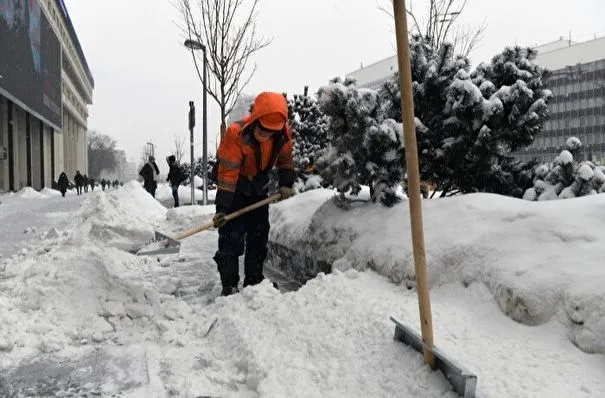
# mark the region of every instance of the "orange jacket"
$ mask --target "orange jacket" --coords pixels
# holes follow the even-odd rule
[[[233,123],[227,129],[221,141],[218,151],[219,164],[218,171],[218,191],[235,192],[239,179],[252,180],[260,173],[267,171],[275,165],[279,168],[280,186],[292,186],[294,181],[294,169],[292,132],[287,123],[282,131],[266,141],[260,142],[254,137],[254,128],[258,119],[267,114],[279,112],[287,119],[288,112],[286,101],[280,93],[263,93],[256,97],[252,112],[241,121]]]

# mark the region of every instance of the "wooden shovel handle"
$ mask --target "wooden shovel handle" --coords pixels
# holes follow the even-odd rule
[[[229,214],[225,216],[225,220],[229,221],[251,211],[263,206],[271,203],[281,198],[281,194],[275,194],[263,200],[253,204]],[[192,235],[197,233],[211,228],[214,226],[214,222],[210,220],[210,222],[203,224],[181,233],[174,238],[177,240],[181,240]]]

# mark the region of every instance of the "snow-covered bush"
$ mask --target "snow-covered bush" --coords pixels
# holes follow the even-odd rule
[[[213,155],[208,155],[207,162],[207,166],[206,173],[208,180],[208,189],[215,189],[216,187],[215,182],[212,177],[212,171],[216,163],[216,157]],[[186,162],[180,163],[181,172],[183,173],[184,179],[182,183],[184,185],[190,185],[191,177],[191,172],[190,163]],[[201,156],[195,160],[194,165],[194,174],[199,178],[203,179],[204,175],[203,160]],[[202,184],[195,187],[197,188],[202,188]]]
[[[311,190],[316,189],[325,188],[323,178],[319,175],[314,174],[312,175],[308,175],[303,178],[299,178],[295,181],[294,188],[296,192],[300,193]]]
[[[332,185],[342,194],[349,192],[353,195],[359,194],[362,185],[369,185],[373,201],[379,199],[383,205],[390,206],[397,202],[396,187],[402,181],[403,173],[402,125],[391,119],[385,118],[378,94],[375,90],[357,88],[352,80],[341,81],[336,78],[330,85],[320,88],[318,95],[320,110],[329,117],[328,132],[330,143],[327,151],[316,163],[325,183]]]
[[[491,192],[522,197],[524,190],[531,185],[528,170],[533,168],[514,160],[510,152],[531,144],[541,129],[548,115],[547,101],[552,94],[544,88],[543,77],[546,71],[533,62],[537,54],[534,50],[517,47],[506,49],[489,63],[482,63],[471,73],[469,58],[454,55],[453,45],[447,43],[438,48],[432,48],[427,40],[415,36],[410,44],[412,69],[414,104],[422,180],[436,183],[437,189],[445,195],[451,191],[470,192]],[[402,121],[398,78],[386,82],[380,93],[387,117]]]
[[[589,161],[578,163],[574,160],[574,154],[578,153],[582,146],[580,140],[575,137],[570,137],[566,143],[566,148],[555,159],[552,163],[540,165],[535,171],[534,184],[532,188],[527,189],[523,197],[524,199],[533,201],[542,200],[564,199],[596,194],[605,192],[605,167],[596,165]]]
[[[293,99],[289,100],[289,121],[292,129],[294,145],[294,155],[297,169],[300,177],[304,177],[308,167],[314,165],[317,159],[324,153],[328,146],[328,117],[321,112],[317,101],[314,97],[307,95],[307,87],[305,87],[305,91],[303,95],[294,95]]]

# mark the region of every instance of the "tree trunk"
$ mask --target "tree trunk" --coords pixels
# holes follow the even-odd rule
[[[226,123],[226,117],[227,119],[226,111],[227,105],[225,97],[225,86],[224,82],[221,82],[221,88],[220,86],[221,96],[221,102],[220,106],[221,110],[221,139],[222,139],[224,135],[227,128]]]

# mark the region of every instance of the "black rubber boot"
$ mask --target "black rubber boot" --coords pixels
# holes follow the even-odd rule
[[[221,280],[222,288],[221,295],[225,296],[236,293],[238,292],[239,276],[239,268],[238,257],[232,256],[221,252],[217,252],[214,257],[214,259],[217,265]]]
[[[259,259],[258,257],[246,254],[244,262],[245,276],[243,285],[244,287],[261,283],[264,279],[263,271],[263,267],[264,259]]]
[[[238,287],[234,287],[232,286],[230,287],[223,287],[221,291],[221,296],[227,296],[238,293],[239,291]]]

